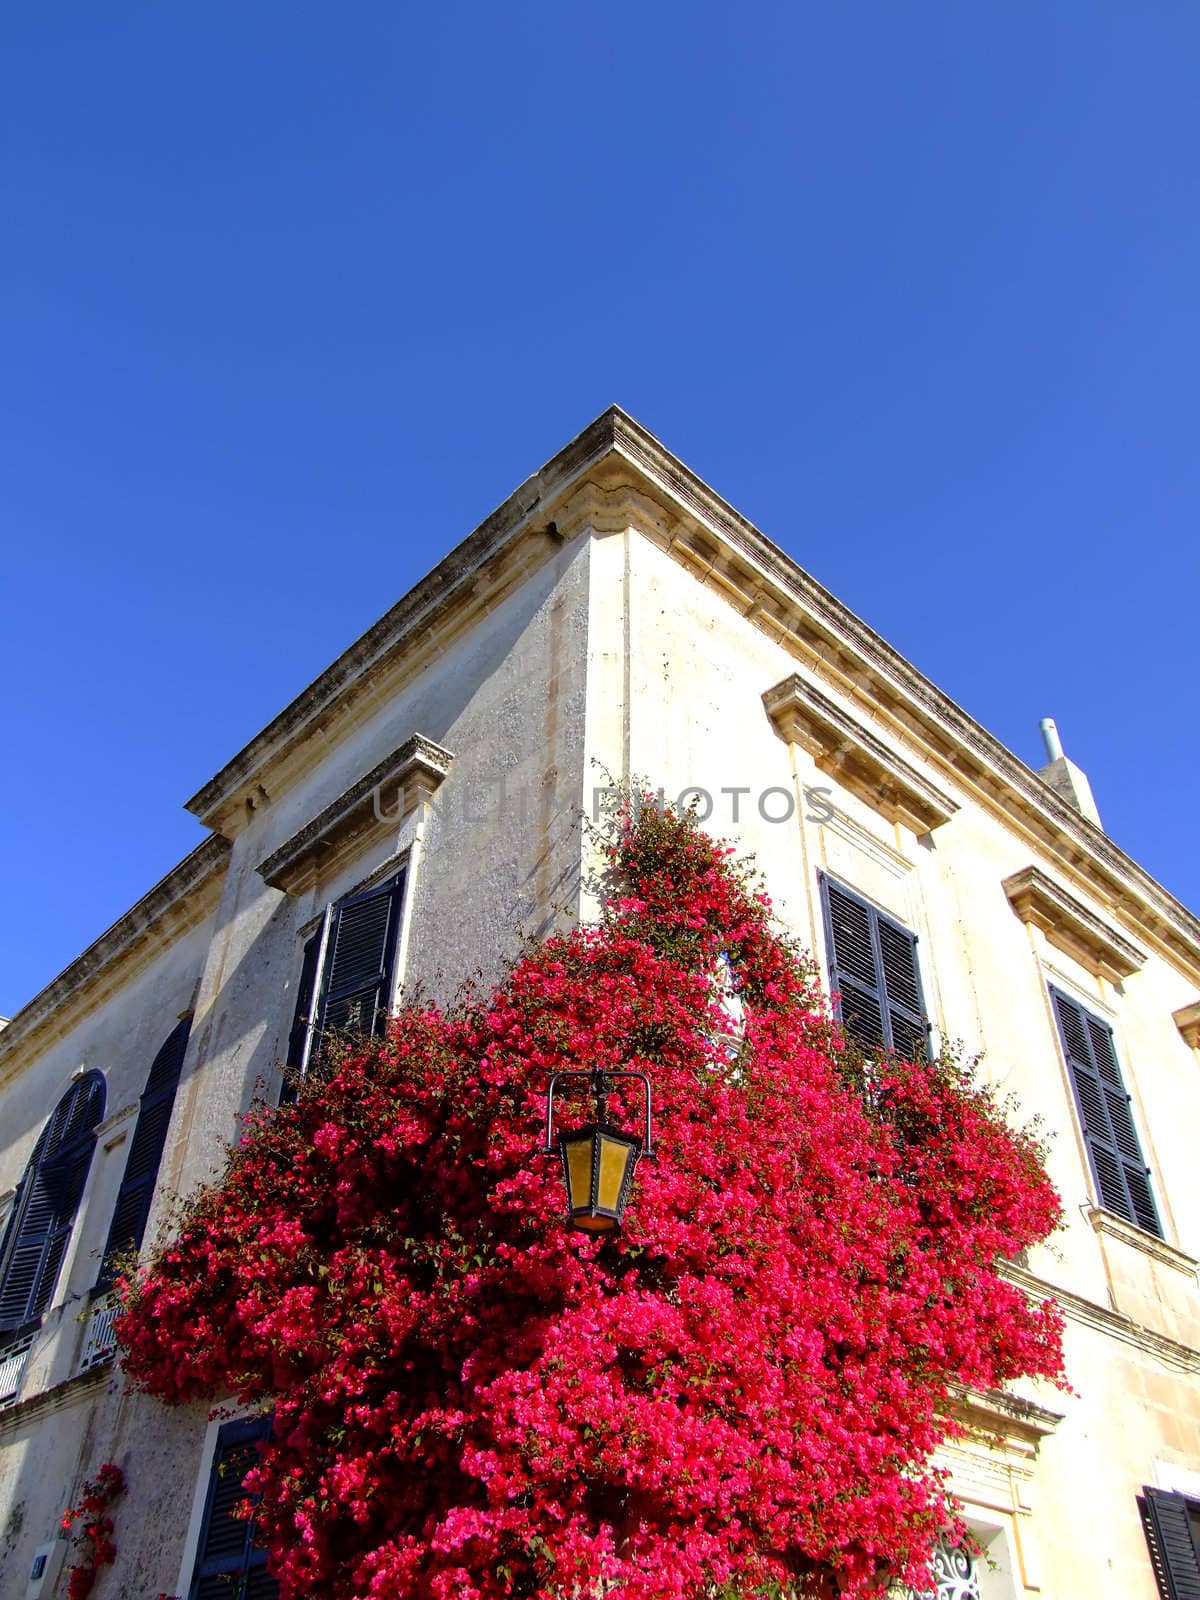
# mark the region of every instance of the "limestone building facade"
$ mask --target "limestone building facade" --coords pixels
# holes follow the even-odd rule
[[[115,1246],[153,1239],[176,1196],[212,1172],[257,1087],[278,1094],[282,1061],[302,1064],[315,1026],[376,1021],[415,982],[443,992],[514,953],[515,933],[592,915],[580,815],[603,805],[608,782],[642,777],[674,799],[691,790],[709,826],[757,855],[782,919],[815,953],[852,1031],[867,1041],[957,1040],[1052,1134],[1051,1170],[1068,1212],[1063,1232],[1010,1273],[1031,1296],[1055,1295],[1066,1313],[1070,1393],[959,1396],[974,1433],[946,1454],[956,1489],[990,1560],[969,1571],[945,1551],[942,1595],[1072,1600],[1200,1595],[1200,922],[1104,835],[1069,763],[1027,768],[618,408],[603,414],[516,492],[187,802],[209,832],[203,843],[0,1030],[0,1600],[47,1600],[66,1589],[59,1516],[102,1460],[122,1464],[131,1490],[118,1515],[118,1563],[100,1575],[96,1600],[227,1596],[223,1576],[242,1571],[252,1597],[272,1587],[250,1554],[221,1545],[222,1460],[246,1448],[251,1425],[209,1420],[205,1407],[171,1411],[126,1390],[114,1362],[105,1260]]]

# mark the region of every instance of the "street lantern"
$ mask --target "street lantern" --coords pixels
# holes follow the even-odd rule
[[[651,1090],[645,1074],[630,1071],[556,1072],[550,1082],[547,1112],[545,1155],[561,1154],[568,1201],[568,1221],[571,1226],[593,1234],[618,1232],[632,1185],[635,1167],[640,1156],[653,1157],[651,1138]],[[640,1080],[645,1095],[644,1138],[627,1133],[606,1121],[606,1102],[613,1081],[620,1078]],[[565,1080],[586,1081],[595,1100],[595,1120],[582,1128],[561,1131],[555,1144],[553,1130],[555,1088]]]

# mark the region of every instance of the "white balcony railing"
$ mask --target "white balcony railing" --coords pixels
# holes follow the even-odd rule
[[[34,1339],[33,1333],[0,1348],[0,1406],[14,1403],[18,1397],[23,1373]]]
[[[110,1296],[96,1301],[89,1310],[77,1371],[84,1372],[102,1363],[111,1356],[116,1347],[114,1324],[120,1310],[117,1301]]]

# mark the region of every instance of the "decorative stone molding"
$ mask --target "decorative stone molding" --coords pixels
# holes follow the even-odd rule
[[[1200,1349],[1157,1332],[1123,1313],[1097,1304],[1058,1285],[1053,1284],[1012,1263],[1006,1263],[1000,1267],[1000,1276],[1035,1302],[1053,1300],[1070,1320],[1152,1355],[1165,1366],[1177,1372],[1200,1377]]]
[[[1047,1409],[1030,1400],[998,1390],[985,1390],[953,1383],[950,1387],[951,1411],[970,1431],[1000,1445],[1014,1455],[1033,1458],[1041,1439],[1054,1432],[1063,1419],[1064,1414]]]
[[[1200,1049],[1200,1000],[1178,1010],[1173,1013],[1174,1020],[1186,1043],[1194,1049]]]
[[[437,790],[453,760],[452,754],[418,733],[398,747],[257,866],[258,871],[270,886],[294,894],[311,884],[321,867],[353,845],[360,845],[385,828],[393,828]]]
[[[914,869],[914,864],[888,842],[878,837],[844,809],[831,806],[832,815],[820,824],[827,832],[845,841],[859,856],[866,857],[870,863],[895,880],[903,881]]]
[[[562,538],[570,540],[586,530],[601,535],[618,534],[635,527],[644,532],[669,537],[672,519],[664,507],[643,490],[627,483],[607,488],[589,477],[565,502],[553,520],[555,529]]]
[[[1200,1264],[1193,1258],[1159,1237],[1146,1231],[1125,1219],[1101,1207],[1086,1207],[1085,1214],[1096,1233],[1117,1239],[1152,1258],[1159,1263],[1181,1273],[1195,1284],[1200,1284]]]
[[[36,1391],[0,1410],[0,1437],[19,1434],[27,1430],[33,1421],[78,1404],[85,1398],[97,1395],[106,1388],[111,1378],[111,1362],[87,1371],[75,1374],[48,1389]]]
[[[958,803],[812,684],[793,674],[764,693],[762,702],[779,736],[811,753],[819,769],[832,776],[891,821],[899,821],[919,835],[945,824],[959,808]]]
[[[1031,865],[1003,881],[1003,887],[1015,913],[1025,922],[1041,929],[1049,942],[1075,959],[1089,971],[1115,983],[1139,970],[1146,960],[1146,953],[1099,918],[1064,888],[1035,866]]]

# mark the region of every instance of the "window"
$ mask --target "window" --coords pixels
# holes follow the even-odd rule
[[[722,1015],[722,1025],[713,1042],[717,1055],[728,1066],[737,1062],[746,1036],[746,1019],[745,1004],[740,995],[741,980],[728,953],[722,950],[717,958],[712,977],[713,998]]]
[[[967,1548],[943,1536],[934,1547],[930,1562],[934,1587],[918,1594],[911,1590],[907,1591],[912,1600],[981,1600],[981,1591],[976,1561]]]
[[[1200,1504],[1180,1494],[1146,1487],[1138,1501],[1152,1566],[1162,1600],[1200,1600]]]
[[[279,1587],[267,1570],[267,1552],[255,1543],[255,1521],[234,1516],[235,1509],[244,1501],[243,1481],[258,1459],[258,1445],[270,1435],[271,1419],[269,1415],[248,1418],[223,1424],[217,1437],[189,1600],[274,1600]]]
[[[137,1251],[142,1245],[190,1030],[191,1015],[180,1020],[154,1058],[141,1099],[138,1115],[114,1211],[97,1284],[98,1291],[109,1289],[115,1277],[119,1256]]]
[[[1052,986],[1050,992],[1095,1184],[1102,1207],[1162,1238],[1162,1231],[1131,1110],[1115,1051],[1111,1027]]]
[[[104,1114],[106,1094],[103,1074],[90,1070],[77,1080],[60,1101],[40,1135],[17,1192],[0,1251],[0,1335],[16,1332],[39,1320],[50,1304],[66,1252],[95,1147],[95,1131]]]
[[[891,1049],[907,1059],[923,1060],[929,1053],[929,1025],[925,1011],[916,952],[916,936],[846,888],[821,873],[820,880],[832,988],[839,997],[838,1012],[843,1029],[851,1041],[864,1050]]]
[[[281,1099],[295,1099],[296,1085],[308,1069],[315,1047],[324,1033],[345,1031],[371,1035],[382,1033],[387,1021],[404,888],[403,872],[382,884],[328,907],[320,929],[306,943],[294,1017],[287,1050],[288,1079]]]

